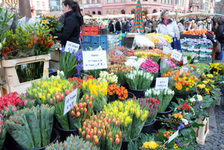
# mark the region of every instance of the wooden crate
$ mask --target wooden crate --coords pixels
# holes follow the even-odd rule
[[[204,145],[205,143],[206,138],[209,132],[209,117],[207,117],[203,119],[203,122],[200,118],[198,121],[199,124],[204,124],[204,126],[202,127],[197,128],[199,129],[195,129],[196,133],[196,140],[198,144]]]
[[[38,55],[40,56],[35,56],[24,58],[15,59],[9,60],[2,60],[2,66],[4,70],[5,73],[4,73],[6,80],[6,84],[4,84],[2,88],[3,94],[4,95],[15,91],[19,93],[23,93],[27,91],[25,90],[31,86],[31,82],[36,81],[36,80],[29,81],[21,83],[20,84],[19,79],[17,75],[16,68],[14,68],[18,65],[20,65],[32,63],[44,61],[43,74],[43,78],[47,78],[49,75],[49,70],[48,72],[49,66],[50,55]],[[41,79],[36,79],[39,80]]]

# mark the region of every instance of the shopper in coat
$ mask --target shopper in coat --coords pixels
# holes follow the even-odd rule
[[[175,37],[179,38],[180,37],[180,33],[177,25],[176,22],[170,19],[169,12],[168,10],[164,10],[161,14],[161,20],[158,26],[157,31],[159,33],[163,34],[168,35],[174,38]]]
[[[116,32],[117,34],[121,33],[121,24],[119,20],[118,19],[115,25]]]
[[[108,25],[109,31],[110,33],[114,33],[114,27],[113,20],[110,20],[109,27]]]
[[[222,19],[219,21],[218,20],[218,25],[217,23],[215,28],[217,29],[215,31],[216,39],[220,42],[221,46],[221,53],[217,53],[216,59],[217,57],[218,60],[222,60],[223,58],[224,44],[224,18]]]
[[[65,0],[63,1],[64,9],[64,26],[62,30],[58,32],[54,33],[54,35],[55,37],[56,35],[61,42],[62,46],[65,46],[67,41],[70,41],[75,43],[80,44],[80,29],[83,24],[84,23],[82,14],[81,13],[80,8],[78,3],[72,0]]]

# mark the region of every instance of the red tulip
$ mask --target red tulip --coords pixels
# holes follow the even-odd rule
[[[75,116],[75,112],[73,111],[71,111],[71,116],[74,117]]]
[[[115,141],[115,143],[117,146],[120,142],[119,138],[116,138]]]

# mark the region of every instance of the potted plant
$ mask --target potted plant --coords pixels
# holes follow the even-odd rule
[[[126,75],[126,79],[129,86],[129,90],[138,98],[146,97],[145,96],[145,90],[147,90],[150,86],[153,80],[153,75],[150,73],[143,70],[132,70],[131,72]]]

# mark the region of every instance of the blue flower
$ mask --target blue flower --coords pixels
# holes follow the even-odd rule
[[[64,53],[64,49],[63,48],[60,50],[62,54]]]
[[[184,124],[181,123],[179,127],[178,125],[178,130],[182,130],[184,128]]]
[[[77,72],[81,71],[82,67],[82,65],[78,63],[76,67],[77,71]]]
[[[171,120],[170,116],[168,119],[169,120]]]
[[[176,141],[179,147],[182,146],[178,138]]]

